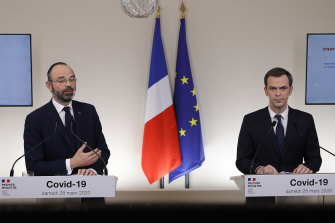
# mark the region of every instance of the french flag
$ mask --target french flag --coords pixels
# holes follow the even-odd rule
[[[156,18],[155,28],[152,49],[150,71],[147,98],[145,121],[143,141],[142,152],[142,169],[150,184],[154,183],[176,168],[181,164],[181,156],[179,142],[177,125],[175,115],[172,99],[169,78],[166,65],[164,51],[161,37],[160,24],[160,18]]]

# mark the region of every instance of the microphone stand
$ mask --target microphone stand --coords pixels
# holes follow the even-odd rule
[[[298,131],[298,135],[303,138],[303,139],[309,143],[313,144],[313,145],[318,147],[332,155],[335,156],[335,154],[331,152],[326,149],[315,143],[311,140],[305,137],[299,132]]]
[[[20,159],[28,154],[34,150],[49,139],[52,135],[53,136],[56,131],[57,127],[57,122],[56,120],[55,128],[53,132],[46,138],[40,142],[40,143],[36,145],[27,152],[22,155],[17,159],[15,161],[12,166],[11,170],[10,171],[10,177],[13,177],[14,175],[14,167],[15,165]]]
[[[259,152],[262,145],[266,137],[270,132],[275,125],[276,125],[276,121],[274,121],[271,123],[271,127],[270,128],[263,138],[257,150],[258,151],[256,151],[251,163],[250,170],[249,169],[250,174],[252,174],[251,171],[253,167],[255,159],[258,153]]]
[[[305,140],[306,141],[314,145],[315,146],[316,146],[327,152],[332,155],[335,156],[335,154],[331,152],[317,144],[313,142],[313,141],[306,137],[301,134],[297,127],[297,125],[294,121],[293,125],[297,132],[298,136],[299,136]]]

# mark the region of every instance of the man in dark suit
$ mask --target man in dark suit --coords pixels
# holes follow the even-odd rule
[[[60,62],[52,65],[48,71],[48,79],[46,85],[52,94],[52,99],[48,103],[32,112],[26,117],[24,133],[24,148],[26,152],[46,138],[50,135],[52,135],[49,139],[38,148],[29,153],[25,157],[27,170],[34,170],[34,175],[41,176],[66,175],[76,174],[83,175],[92,175],[103,174],[103,170],[105,166],[104,162],[93,152],[81,142],[73,135],[72,131],[94,149],[103,159],[107,163],[110,153],[103,134],[101,124],[97,113],[93,105],[72,100],[75,94],[76,88],[76,77],[71,67],[64,63]]]
[[[275,68],[266,73],[264,80],[264,90],[269,99],[269,106],[244,116],[238,140],[236,166],[243,174],[277,174],[281,172],[306,173],[314,173],[318,171],[321,165],[321,159],[319,147],[305,141],[304,136],[318,145],[318,139],[312,115],[292,108],[288,106],[287,101],[293,90],[293,79],[290,73],[284,69],[280,68]],[[274,120],[276,125],[272,126]]]

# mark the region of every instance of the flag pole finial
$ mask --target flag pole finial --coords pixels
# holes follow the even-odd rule
[[[182,18],[185,18],[185,10],[186,10],[183,0],[180,8],[180,9],[182,13]]]
[[[156,16],[156,18],[160,18],[160,5],[158,5]]]

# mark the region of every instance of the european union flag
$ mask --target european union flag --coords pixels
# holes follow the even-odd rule
[[[202,137],[200,120],[199,109],[196,96],[196,91],[194,87],[189,58],[186,39],[186,35],[185,18],[181,18],[181,22],[179,36],[177,60],[175,77],[174,102],[175,111],[179,135],[179,140],[182,160],[182,164],[169,174],[169,180],[170,182],[184,175],[201,166],[205,158]]]

